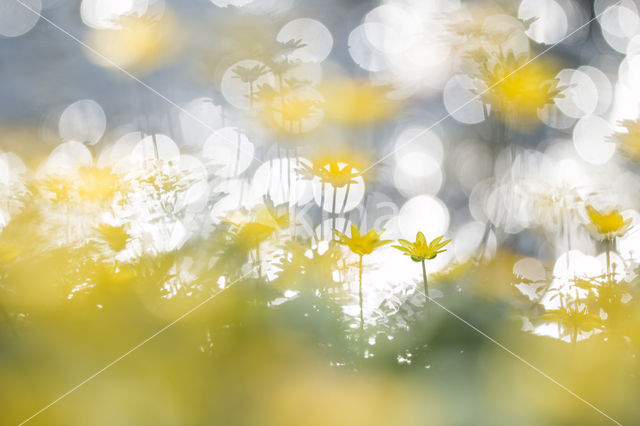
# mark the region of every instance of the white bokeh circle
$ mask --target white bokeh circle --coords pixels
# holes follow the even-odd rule
[[[225,127],[214,132],[205,142],[202,149],[202,155],[205,159],[207,166],[212,168],[213,174],[223,177],[230,177],[237,176],[244,172],[250,165],[254,158],[254,146],[243,130],[235,127]]]
[[[440,199],[430,195],[419,195],[410,199],[402,206],[398,215],[398,228],[402,237],[409,240],[414,240],[418,231],[423,232],[426,238],[430,240],[446,233],[449,227],[449,212],[445,204]]]
[[[87,143],[91,145],[96,144],[102,137],[106,129],[106,116],[103,110],[99,104],[93,100],[89,99],[85,99],[73,103],[66,108],[61,115],[59,120],[58,127],[60,136],[63,141],[75,141]]]
[[[288,55],[288,59],[293,61],[310,62],[318,63],[324,61],[331,52],[333,45],[333,38],[330,31],[320,22],[314,19],[308,18],[300,18],[290,21],[281,28],[276,37],[278,42],[285,43],[291,40],[301,40],[305,45]]]

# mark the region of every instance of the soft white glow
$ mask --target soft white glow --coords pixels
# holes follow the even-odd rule
[[[542,108],[538,109],[537,114],[539,118],[543,123],[552,128],[557,129],[567,129],[574,125],[577,119],[569,117],[562,112],[555,103],[551,104],[547,104]]]
[[[262,164],[256,169],[251,182],[251,195],[260,199],[263,195],[268,195],[275,205],[292,202],[301,205],[305,204],[313,198],[310,181],[301,179],[296,170],[302,164],[310,165],[309,161],[303,158],[275,158]]]
[[[249,197],[250,187],[248,182],[243,179],[229,179],[221,182],[211,189],[213,193],[227,194],[215,203],[211,211],[210,216],[214,223],[219,223],[220,219],[232,212],[242,207],[250,208],[254,205],[250,201]]]
[[[315,19],[307,18],[300,18],[291,21],[284,25],[278,33],[276,39],[280,42],[284,43],[291,40],[300,40],[306,45],[292,52],[288,57],[291,61],[314,62],[318,63],[325,60],[330,53],[333,46],[333,38],[330,31],[321,23]]]
[[[537,18],[530,26],[526,33],[531,39],[539,43],[550,44],[559,42],[566,35],[568,27],[568,21],[566,11],[554,0],[522,0],[518,10],[518,17],[524,21],[533,18]]]
[[[78,101],[68,106],[61,115],[58,126],[61,139],[65,141],[75,141],[87,143],[92,145],[97,143],[102,137],[106,128],[106,117],[104,112],[98,103],[90,99]]]
[[[517,57],[521,55],[527,55],[530,50],[530,40],[525,32],[523,22],[512,16],[504,14],[489,15],[484,21],[481,29],[487,34],[502,38],[506,37],[506,40],[500,42],[500,50],[505,54],[511,52]],[[496,54],[498,47],[494,44],[490,44],[487,48],[496,50]]]
[[[555,105],[566,115],[573,118],[581,118],[592,114],[595,110],[598,104],[598,89],[592,79],[586,74],[580,70],[564,69],[555,76],[560,80],[560,85],[567,87],[562,91],[563,96],[554,98]]]
[[[194,99],[183,105],[179,113],[180,127],[186,145],[196,147],[201,147],[207,139],[214,131],[223,126],[223,110],[221,106],[215,104],[211,98],[202,97]]]
[[[9,37],[18,37],[30,31],[35,26],[39,19],[39,15],[42,10],[42,5],[41,0],[21,0],[28,8],[24,6],[16,1],[8,0],[4,0],[0,5],[0,36]]]
[[[180,150],[173,140],[169,136],[162,134],[158,134],[156,135],[150,135],[145,137],[136,145],[131,154],[131,159],[132,165],[139,165],[148,162],[160,161],[169,163],[178,161],[180,154]]]
[[[573,135],[573,140],[575,148],[582,159],[592,164],[601,165],[606,163],[614,155],[616,148],[615,143],[609,141],[612,134],[613,130],[608,122],[601,118],[596,116],[591,116],[580,119],[574,128]]]
[[[417,153],[424,153],[436,160],[440,165],[444,157],[444,146],[439,136],[432,130],[420,125],[414,125],[403,129],[397,138],[394,147],[394,157],[397,161],[408,154]]]
[[[439,191],[443,182],[443,174],[437,161],[429,155],[423,152],[414,152],[412,153],[406,153],[397,159],[393,177],[396,188],[405,196],[410,197],[424,193],[435,194]]]
[[[255,0],[210,0],[213,4],[219,7],[230,7],[228,6],[237,7],[242,7],[248,5],[254,1]]]
[[[207,139],[202,149],[202,155],[205,159],[206,163],[212,170],[215,175],[223,177],[228,177],[237,176],[244,172],[252,163],[254,154],[254,145],[249,140],[245,133],[241,129],[233,127],[226,127],[218,130]]]
[[[118,18],[128,15],[135,15],[140,16],[145,14],[149,6],[149,0],[82,0],[80,11],[81,19],[86,25],[95,29],[100,29],[117,28],[116,22]]]
[[[116,170],[123,171],[130,169],[128,165],[130,161],[129,156],[137,144],[143,139],[143,135],[139,132],[130,132],[123,135],[114,143],[104,148],[100,154],[97,161],[98,167],[112,167]]]
[[[421,24],[415,11],[409,8],[403,7],[399,4],[386,4],[373,9],[365,16],[364,21],[368,24],[363,27],[368,41],[376,50],[385,54],[398,54],[404,51],[415,42],[422,30]]]
[[[52,151],[47,159],[39,168],[37,174],[39,176],[50,174],[65,174],[72,173],[83,167],[90,167],[93,163],[92,154],[85,145],[79,142],[71,141],[59,145]]]
[[[599,21],[603,36],[606,42],[615,50],[621,53],[625,53],[632,37],[637,33],[640,28],[640,19],[638,15],[638,10],[633,0],[623,0],[619,2],[614,2],[610,0],[597,0],[594,5],[595,12],[599,17]]]
[[[445,204],[439,199],[430,195],[420,195],[410,199],[402,206],[398,215],[398,228],[403,239],[414,240],[418,231],[422,231],[427,239],[432,239],[438,236],[445,234],[449,226],[449,213]]]
[[[532,301],[536,301],[540,299],[539,291],[546,285],[546,272],[544,267],[540,261],[535,258],[528,257],[519,260],[514,264],[513,271],[514,277],[517,279],[522,279],[523,281],[514,284],[517,289],[524,295],[528,297]]]
[[[454,119],[462,123],[469,124],[474,124],[484,121],[485,117],[484,107],[482,102],[472,90],[476,87],[470,77],[463,75],[455,75],[449,79],[444,88],[443,95],[444,104],[447,111]]]
[[[452,248],[456,261],[460,263],[464,263],[473,258],[478,258],[482,259],[491,258],[495,255],[497,247],[497,240],[494,232],[487,229],[487,225],[481,222],[473,221],[465,224],[458,229],[452,241]]]
[[[367,25],[374,25],[365,23],[352,30],[348,38],[348,50],[350,55],[354,62],[362,68],[369,71],[374,72],[385,70],[387,67],[386,59],[383,53],[376,50],[367,38]]]

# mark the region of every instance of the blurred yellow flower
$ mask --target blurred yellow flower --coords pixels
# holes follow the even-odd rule
[[[121,251],[125,248],[128,241],[131,237],[125,230],[123,226],[115,226],[103,223],[99,225],[94,228],[101,236],[111,249],[117,252]]]
[[[442,241],[443,236],[440,236],[434,239],[429,243],[426,242],[426,238],[422,232],[418,232],[416,236],[416,242],[413,243],[403,239],[398,240],[399,245],[392,246],[399,250],[404,254],[410,256],[414,262],[420,262],[429,259],[433,259],[440,253],[441,253],[447,250],[442,248],[447,245],[451,240]]]
[[[480,91],[486,103],[501,116],[502,120],[513,126],[527,126],[537,119],[538,110],[549,104],[553,104],[554,99],[561,97],[563,88],[558,86],[559,82],[554,73],[550,64],[539,61],[532,61],[526,56],[517,57],[511,53],[507,55],[497,55],[494,59],[480,52],[476,60],[482,64],[479,74],[479,78],[483,86]]]
[[[115,28],[94,30],[90,33],[87,40],[89,45],[110,61],[92,56],[90,57],[103,66],[113,67],[114,63],[118,66],[132,68],[142,72],[153,69],[163,63],[174,49],[177,41],[177,35],[175,19],[169,11],[165,11],[162,16],[132,15],[122,16],[114,22]]]
[[[347,163],[332,161],[321,166],[302,164],[300,170],[304,177],[310,179],[317,177],[324,183],[330,184],[336,188],[341,188],[347,185],[356,183],[355,178],[360,175],[355,169],[355,168]]]
[[[261,102],[262,107],[260,119],[274,131],[285,134],[289,137],[304,134],[316,128],[321,122],[323,118],[322,106],[324,102],[322,97],[317,90],[303,82],[299,82],[294,79],[285,79],[287,87],[281,87],[277,90],[267,84],[262,85],[257,89],[256,99]]]
[[[364,235],[361,234],[360,230],[356,225],[352,224],[351,227],[351,238],[339,231],[335,230],[333,231],[339,238],[337,242],[348,247],[352,252],[360,256],[371,254],[375,249],[390,242],[389,240],[380,240],[380,237],[383,232],[378,232],[377,230],[373,229],[369,231]]]
[[[623,217],[616,208],[607,213],[602,213],[590,205],[586,205],[586,209],[590,222],[591,227],[604,239],[609,239],[623,235],[627,230],[631,220],[629,219],[625,221]]]
[[[340,124],[355,125],[362,125],[382,121],[391,117],[397,113],[399,109],[398,102],[388,98],[389,88],[384,86],[375,86],[368,82],[346,79],[328,82],[319,89],[325,99],[324,110],[326,119]]]
[[[294,132],[294,124],[298,124],[298,132],[302,132],[302,120],[311,116],[312,116],[313,112],[319,105],[318,101],[294,95],[285,96],[282,102],[281,108],[274,107],[273,110],[280,114],[282,124],[288,123],[290,132]]]
[[[79,171],[80,178],[78,184],[78,193],[81,199],[88,201],[106,201],[110,199],[115,195],[119,188],[118,176],[114,174],[109,168],[83,167]]]
[[[289,219],[287,214],[281,215],[277,215],[274,209],[266,206],[258,206],[252,215],[244,216],[237,214],[231,216],[227,218],[226,222],[238,228],[235,234],[235,239],[244,249],[255,249],[264,241],[277,231],[288,226]]]
[[[305,179],[312,179],[317,176],[323,183],[327,183],[339,188],[349,184],[354,184],[357,177],[364,177],[361,172],[365,170],[369,171],[372,163],[370,154],[365,151],[355,152],[348,148],[341,146],[331,150],[324,150],[315,154],[311,159],[312,165],[301,164],[299,171]]]
[[[564,332],[569,334],[572,342],[577,342],[580,331],[589,332],[602,327],[602,322],[598,316],[593,314],[589,313],[586,305],[579,306],[578,303],[573,303],[560,309],[549,310],[541,316],[541,320],[554,322],[558,323],[565,328]]]
[[[64,202],[69,201],[73,187],[73,183],[68,180],[58,176],[52,176],[43,180],[41,183],[43,190],[52,194],[52,201],[57,202]]]

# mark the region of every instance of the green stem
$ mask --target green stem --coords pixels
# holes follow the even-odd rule
[[[334,186],[333,189],[332,210],[332,239],[335,239],[336,222],[336,209],[335,211],[336,203],[337,191],[337,187]]]
[[[261,279],[262,277],[262,268],[260,254],[260,247],[259,243],[256,247],[255,251],[256,257],[256,261],[258,268],[258,278]]]
[[[611,264],[610,259],[611,239],[607,239],[606,241],[605,239],[606,251],[606,279],[608,282],[611,278]]]
[[[361,336],[364,331],[364,326],[363,305],[363,296],[362,287],[363,265],[363,257],[361,254],[359,257],[359,296],[360,318],[360,326]]]
[[[429,296],[428,285],[426,269],[426,261],[424,258],[421,263],[422,263],[423,280],[424,286],[425,296],[427,311],[429,310]]]
[[[351,184],[347,184],[344,199],[342,203],[342,205],[339,212],[341,215],[344,214],[345,211],[348,198],[349,197],[350,189]]]
[[[294,180],[295,198],[293,201],[293,206],[291,214],[292,230],[292,236],[294,240],[296,236],[297,214],[297,199],[298,195],[297,182],[297,173],[294,173]],[[293,155],[295,159],[295,171],[299,170],[299,161],[297,153],[297,147],[293,147]],[[291,192],[289,195],[291,201]]]
[[[325,190],[325,182],[323,181],[321,182],[321,186],[320,215],[320,239],[324,240],[324,212]]]

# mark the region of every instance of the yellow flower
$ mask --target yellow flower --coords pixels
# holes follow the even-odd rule
[[[317,176],[323,183],[327,183],[337,188],[343,187],[349,184],[354,184],[357,177],[363,177],[362,171],[367,170],[367,175],[371,175],[371,157],[370,153],[362,151],[357,153],[343,147],[337,147],[329,152],[321,152],[313,156],[311,165],[302,164],[299,171],[304,179],[312,179]]]
[[[130,15],[120,17],[114,23],[114,28],[95,30],[89,33],[88,44],[113,62],[107,62],[102,58],[91,56],[92,59],[104,66],[113,67],[114,63],[118,66],[132,68],[138,71],[145,71],[153,69],[162,64],[173,50],[177,35],[175,19],[169,11],[165,11],[161,17]]]
[[[289,222],[287,214],[282,215],[278,215],[274,208],[268,206],[258,206],[253,215],[254,219],[244,218],[228,218],[227,222],[238,228],[235,234],[236,241],[243,247],[247,249],[254,249],[267,239],[277,231],[288,226]]]
[[[116,252],[123,250],[126,246],[129,239],[130,239],[130,235],[124,230],[124,226],[115,226],[103,223],[94,228],[102,237],[112,250]]]
[[[107,168],[84,167],[79,169],[80,181],[78,187],[78,193],[82,199],[90,201],[106,201],[112,198],[118,190],[118,176],[113,173]]]
[[[425,237],[422,232],[418,232],[416,236],[416,242],[413,243],[403,239],[399,239],[398,241],[400,245],[392,246],[407,255],[415,262],[419,262],[430,259],[434,259],[438,254],[447,250],[442,248],[447,245],[451,240],[442,241],[443,235],[434,239],[428,244]]]
[[[542,315],[540,319],[544,321],[549,321],[558,323],[565,328],[565,334],[569,333],[572,342],[576,342],[580,331],[589,332],[602,328],[603,324],[599,316],[589,313],[586,305],[577,306],[577,303],[559,309],[546,311],[546,313]]]
[[[383,86],[374,86],[369,83],[346,79],[327,83],[320,88],[321,93],[325,100],[324,108],[326,120],[341,124],[362,125],[384,120],[396,114],[398,110],[398,102],[392,100],[387,97],[389,89]]]
[[[307,178],[318,177],[323,183],[327,183],[337,188],[341,188],[349,184],[356,184],[356,179],[360,174],[356,171],[354,167],[348,164],[340,162],[331,162],[319,167],[314,165],[310,166],[305,164],[301,165],[301,173]]]
[[[373,229],[366,233],[368,234],[362,235],[357,225],[351,224],[351,237],[348,237],[344,234],[334,229],[335,234],[338,238],[337,243],[348,246],[351,251],[359,256],[359,295],[360,317],[360,329],[362,334],[364,328],[364,317],[362,285],[363,265],[363,256],[370,254],[378,247],[389,243],[389,240],[380,240],[381,233]]]
[[[64,202],[69,201],[73,187],[73,183],[66,179],[56,176],[52,176],[54,177],[49,177],[42,181],[42,186],[45,191],[53,194],[52,201],[57,202]]]
[[[351,238],[339,231],[334,230],[334,233],[340,238],[336,241],[340,244],[348,246],[353,253],[363,256],[372,253],[376,248],[389,243],[389,240],[380,240],[381,233],[373,229],[369,231],[364,235],[361,235],[359,228],[353,224],[351,226]]]
[[[630,219],[625,221],[623,217],[616,208],[608,213],[601,213],[593,207],[587,204],[586,210],[592,226],[598,234],[605,239],[609,239],[623,235],[626,231],[631,221]]]
[[[303,119],[310,118],[319,105],[319,101],[298,96],[292,95],[283,98],[281,108],[275,107],[272,109],[281,115],[281,120],[289,124],[293,132],[293,125],[297,123],[300,127]]]
[[[305,87],[295,90],[286,88],[281,91],[277,91],[268,85],[262,85],[257,96],[258,100],[262,102],[262,108],[260,117],[264,123],[268,125],[272,130],[291,136],[300,135],[314,129],[319,122],[322,113],[321,110],[322,100],[315,90]],[[299,143],[302,141],[292,140],[291,143]]]
[[[478,77],[485,87],[483,97],[486,103],[501,116],[503,120],[513,125],[526,125],[536,119],[538,110],[549,104],[553,104],[555,98],[561,97],[561,91],[565,88],[558,86],[559,82],[549,65],[539,61],[529,61],[528,57],[524,56],[517,58],[511,52],[508,56],[500,55],[493,60],[485,55],[482,61],[493,65],[483,65]]]

